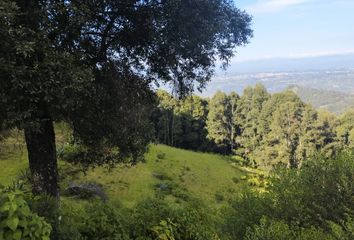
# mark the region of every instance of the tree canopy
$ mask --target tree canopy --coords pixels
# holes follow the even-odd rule
[[[247,87],[241,96],[234,92],[228,93],[217,91],[214,96],[209,99],[193,95],[181,101],[164,91],[159,91],[158,105],[155,110],[157,114],[153,119],[155,130],[155,138],[158,142],[173,146],[200,151],[214,152],[230,155],[244,164],[268,168],[280,164],[293,168],[298,168],[310,158],[320,152],[329,157],[333,157],[341,151],[353,147],[354,125],[352,109],[339,116],[327,112],[317,110],[306,104],[294,93],[288,90],[283,92],[271,94],[261,84],[257,84],[253,87]]]
[[[4,127],[22,127],[25,131],[31,171],[39,192],[47,192],[57,196],[55,146],[55,138],[52,122],[56,120],[68,121],[74,129],[74,134],[88,145],[112,144],[118,147],[121,154],[135,159],[142,155],[150,139],[147,129],[150,107],[155,100],[150,84],[163,82],[172,84],[179,95],[185,95],[193,90],[195,86],[202,88],[212,77],[217,59],[221,60],[225,65],[234,54],[235,47],[247,44],[252,34],[250,16],[235,7],[233,1],[227,0],[178,1],[166,0],[121,0],[73,1],[5,0],[0,2],[0,76],[1,116]]]

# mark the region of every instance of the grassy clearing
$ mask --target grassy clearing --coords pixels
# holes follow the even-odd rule
[[[5,186],[10,184],[14,181],[21,175],[22,171],[24,171],[28,168],[27,153],[24,147],[23,138],[22,134],[18,131],[11,131],[8,135],[6,139],[0,142],[0,184]]]
[[[146,155],[146,162],[131,166],[120,166],[110,169],[103,167],[98,167],[85,173],[79,172],[74,173],[75,168],[69,164],[61,161],[59,163],[61,174],[63,176],[61,184],[63,189],[70,181],[74,181],[78,183],[87,182],[94,182],[102,185],[108,197],[112,201],[119,201],[125,206],[129,207],[133,206],[136,202],[149,197],[162,197],[172,202],[186,201],[190,198],[197,198],[201,199],[206,203],[217,208],[224,205],[227,199],[236,194],[245,186],[249,185],[247,180],[251,173],[229,162],[227,158],[220,155],[195,152],[173,148],[163,145],[151,145],[149,152]],[[7,141],[5,149],[0,156],[0,184],[5,185],[10,185],[28,166],[26,150],[19,151],[18,149],[9,150],[13,144]],[[63,198],[67,201],[72,202],[71,198]]]
[[[235,183],[234,178],[240,179],[247,174],[239,168],[231,165],[226,158],[219,155],[202,153],[178,149],[162,145],[152,145],[149,152],[146,156],[146,162],[129,167],[125,166],[120,166],[110,170],[102,167],[97,168],[79,176],[76,180],[87,182],[95,182],[102,184],[111,200],[117,200],[122,202],[126,206],[132,206],[139,200],[156,195],[161,194],[173,201],[184,200],[189,197],[196,197],[202,199],[206,202],[212,204],[221,203],[233,194],[240,190],[246,182]]]

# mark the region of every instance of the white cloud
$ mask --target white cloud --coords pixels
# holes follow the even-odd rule
[[[285,8],[293,6],[298,5],[311,1],[312,0],[260,0],[256,3],[248,6],[245,9],[251,13],[260,13],[273,12],[281,10]]]

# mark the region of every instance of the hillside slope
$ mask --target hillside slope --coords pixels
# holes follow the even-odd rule
[[[141,200],[152,196],[163,197],[172,201],[187,201],[191,198],[198,198],[209,204],[219,207],[225,200],[241,190],[245,186],[250,183],[246,180],[251,173],[233,164],[225,157],[213,154],[201,153],[173,148],[163,145],[152,145],[149,151],[146,155],[146,162],[131,166],[118,166],[112,169],[102,167],[98,167],[85,173],[78,173],[68,176],[68,172],[74,172],[75,167],[67,163],[60,162],[60,169],[62,177],[61,185],[63,190],[70,182],[81,183],[86,182],[95,183],[101,185],[105,191],[109,199],[113,201],[119,201],[125,206],[129,207]],[[0,156],[0,183],[4,185],[10,184],[27,166],[27,162],[22,153],[21,158],[17,151],[10,154]]]
[[[289,89],[298,95],[301,99],[303,101],[310,104],[316,108],[320,109],[324,109],[337,114],[341,114],[346,110],[350,108],[354,108],[354,95],[342,92],[323,90],[301,86],[295,85],[289,87]]]

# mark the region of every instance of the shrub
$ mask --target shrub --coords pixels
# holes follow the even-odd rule
[[[259,187],[261,184],[260,180],[256,177],[253,177],[247,180],[247,181],[249,185],[250,186]]]
[[[29,197],[26,195],[28,204],[29,204],[31,210],[37,214],[45,219],[47,223],[49,223],[53,228],[52,234],[56,234],[55,229],[58,223],[59,212],[57,199],[49,195],[43,194],[38,196],[32,197],[33,196]]]
[[[346,239],[350,240],[354,239],[354,219],[352,218],[348,218],[343,224],[339,225],[332,222],[329,223],[332,235],[334,236],[334,239]]]
[[[231,206],[224,209],[224,224],[222,228],[223,232],[231,239],[243,239],[245,235],[247,228],[251,226],[259,224],[261,219],[263,215],[267,215],[269,210],[270,200],[259,193],[255,192],[246,191],[229,203]]]
[[[116,208],[108,204],[104,204],[100,202],[96,202],[93,204],[88,206],[85,210],[86,214],[82,215],[82,224],[79,229],[80,235],[85,239],[100,240],[117,239],[122,240],[129,239],[129,235],[126,231],[126,224],[123,216],[118,212]]]
[[[274,176],[270,179],[270,184],[268,188],[269,194],[274,201],[273,209],[275,215],[288,222],[296,223],[303,227],[316,226],[327,228],[329,220],[340,225],[348,216],[353,216],[354,210],[353,198],[354,196],[354,154],[342,153],[333,159],[322,156],[318,156],[311,160],[308,160],[301,169],[297,170],[291,169],[284,169],[278,170]]]
[[[165,153],[161,152],[160,151],[157,155],[157,158],[160,160],[165,159],[166,155]]]
[[[44,239],[42,240],[50,239],[51,227],[44,219],[31,211],[28,204],[25,199],[23,191],[17,190],[12,190],[10,191],[0,190],[0,239],[34,239]]]
[[[224,226],[224,232],[232,239],[244,239],[246,233],[247,227],[254,226],[252,234],[248,233],[249,239],[283,239],[279,232],[286,234],[288,230],[296,237],[291,239],[353,239],[354,225],[352,220],[354,216],[354,207],[353,203],[354,195],[354,154],[348,153],[343,153],[334,158],[329,158],[320,155],[306,161],[300,169],[292,169],[280,168],[275,171],[269,179],[264,193],[257,193],[247,192],[232,202],[231,207],[226,209],[225,214],[226,218]],[[261,222],[262,216],[270,220]]]
[[[265,218],[262,218],[259,225],[256,225],[252,228],[248,228],[245,239],[248,240],[288,240],[293,239],[293,234],[290,229],[288,225],[282,222],[272,222]]]
[[[123,162],[131,160],[126,158],[120,153],[118,149],[114,147],[104,146],[86,146],[80,143],[75,143],[71,144],[67,143],[61,148],[57,152],[59,158],[69,163],[78,164],[84,168],[81,170],[86,170],[90,167],[98,166],[101,165],[105,165],[109,167],[113,167],[117,162]]]
[[[82,209],[67,203],[63,202],[61,205],[60,218],[60,223],[59,228],[58,239],[63,240],[84,240],[84,238],[80,232],[85,227],[81,224],[83,224],[83,220],[85,213],[85,209]]]
[[[322,230],[314,228],[314,227],[306,229],[302,228],[296,228],[296,227],[292,229],[289,225],[282,221],[278,221],[272,220],[266,218],[262,218],[259,225],[256,225],[251,228],[248,228],[246,235],[245,240],[330,240],[335,239],[328,233],[326,233]],[[342,237],[338,239],[343,239]]]
[[[230,157],[230,161],[237,164],[237,165],[248,166],[250,165],[250,161],[238,155],[233,155],[235,156]]]
[[[173,179],[166,174],[167,173],[159,172],[154,172],[152,173],[153,177],[154,177],[160,180],[171,180]]]
[[[234,177],[233,176],[232,181],[237,184],[238,182],[239,184],[240,180],[238,177]]]
[[[140,202],[132,211],[130,222],[130,235],[131,239],[152,240],[158,239],[177,240],[196,240],[215,239],[216,234],[215,223],[209,209],[198,202],[191,201],[191,203],[185,203],[181,205],[173,205],[169,204],[164,201],[156,199],[151,199]]]
[[[240,177],[240,180],[244,180],[244,181],[248,179],[246,175],[244,175]]]
[[[175,224],[169,219],[165,220],[161,220],[159,224],[159,225],[152,227],[152,229],[151,229],[156,236],[156,239],[159,240],[175,240],[174,233],[176,228],[176,224]]]
[[[215,199],[217,202],[221,202],[225,200],[225,199],[224,195],[220,192],[216,192],[215,195]]]

